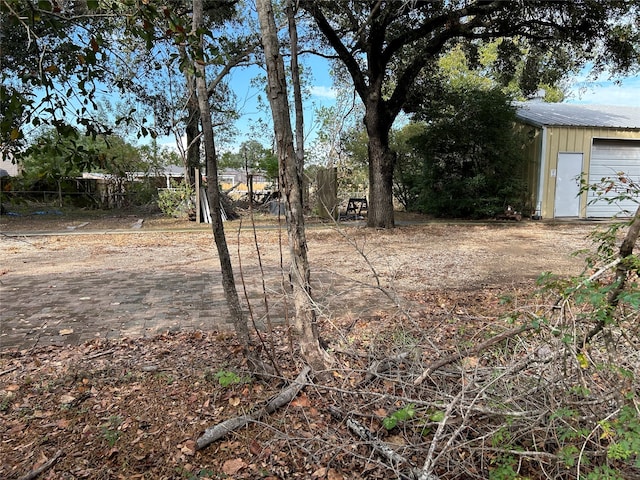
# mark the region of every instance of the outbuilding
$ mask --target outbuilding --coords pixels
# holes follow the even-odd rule
[[[532,101],[517,103],[517,117],[530,141],[527,146],[529,165],[527,177],[529,187],[528,199],[534,218],[607,218],[615,215],[630,216],[637,210],[639,198],[636,194],[635,199],[610,203],[603,199],[596,201],[599,193],[582,187],[584,183],[591,185],[601,182],[603,178],[618,178],[618,173],[622,172],[635,181],[640,183],[640,108],[617,106],[583,105]],[[621,194],[620,188],[626,188],[622,183],[604,194],[600,191],[601,197],[612,198]]]

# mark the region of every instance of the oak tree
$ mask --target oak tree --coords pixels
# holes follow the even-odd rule
[[[365,107],[364,121],[369,139],[369,206],[368,227],[390,228],[394,226],[393,197],[393,178],[395,159],[389,145],[389,133],[394,122],[407,103],[411,91],[419,77],[432,68],[439,56],[458,44],[472,45],[481,41],[504,38],[524,39],[577,65],[592,62],[596,70],[609,66],[620,71],[628,71],[637,66],[639,49],[637,19],[639,4],[636,0],[602,0],[583,2],[532,0],[514,2],[482,0],[448,1],[401,1],[393,2],[352,0],[339,2],[316,0],[302,0],[301,5],[313,18],[325,41],[335,53],[335,57],[352,78],[355,89]],[[533,69],[535,61],[528,64]]]

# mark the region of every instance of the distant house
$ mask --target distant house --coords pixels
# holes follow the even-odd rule
[[[21,169],[19,164],[13,161],[13,157],[0,154],[0,177],[8,177],[6,176],[15,177],[21,175]]]
[[[248,195],[250,182],[254,195],[260,196],[265,195],[272,190],[272,182],[261,172],[249,172],[248,175],[246,171],[239,169],[224,169],[218,173],[218,179],[221,189],[232,198],[237,199],[244,197]]]
[[[179,182],[183,180],[185,175],[185,169],[183,166],[173,165],[168,165],[159,170],[155,172],[146,173],[142,172],[136,173],[135,179],[142,179],[149,176],[164,177],[166,181],[166,187],[169,188],[171,187],[171,182],[174,181]]]
[[[113,174],[102,173],[84,172],[80,178],[76,179],[80,190],[91,195],[102,205],[110,208],[122,206],[123,201],[127,194],[127,183],[132,182],[149,182],[157,188],[172,188],[172,182],[180,182],[184,177],[184,167],[175,165],[171,165],[159,169],[146,172],[127,172],[125,176],[121,177]]]
[[[595,198],[595,192],[580,192],[582,179],[590,184],[598,183],[602,178],[615,176],[617,172],[623,172],[634,179],[640,180],[640,109],[631,107],[582,105],[535,102],[517,103],[517,117],[522,127],[532,140],[526,149],[530,160],[528,172],[529,200],[534,215],[543,218],[601,218],[614,216],[624,210],[634,212],[638,205],[631,201],[610,204],[605,201],[592,202]],[[610,198],[620,193],[612,191],[607,194]]]

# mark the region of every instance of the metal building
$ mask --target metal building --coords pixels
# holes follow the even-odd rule
[[[517,104],[517,117],[531,141],[527,146],[528,168],[529,201],[534,218],[602,218],[617,215],[633,214],[639,205],[631,200],[609,203],[602,197],[611,198],[619,195],[626,186],[620,183],[606,193],[581,189],[583,183],[590,185],[600,182],[604,178],[617,178],[618,172],[623,172],[630,178],[640,183],[640,108],[615,106],[578,105],[532,101]],[[636,195],[635,201],[640,202]]]

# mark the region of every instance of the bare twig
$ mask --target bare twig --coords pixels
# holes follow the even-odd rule
[[[88,356],[83,359],[85,360],[93,360],[93,359],[112,354],[115,352],[115,349],[112,349],[100,352]]]
[[[0,232],[0,236],[4,238],[13,240],[26,243],[37,248],[44,248],[41,246],[39,246],[34,243],[22,238],[23,236],[10,235],[2,232]]]
[[[237,231],[237,251],[241,283],[251,322],[255,332],[263,348],[267,353],[270,365],[262,361],[258,356],[251,353],[247,356],[252,367],[253,373],[260,375],[269,374],[267,375],[281,374],[274,357],[273,330],[267,294],[266,292],[265,275],[263,266],[256,232],[255,221],[252,207],[250,207],[251,211],[250,217],[251,219],[255,246],[261,275],[263,299],[263,303],[265,307],[269,341],[269,349],[256,323],[252,305],[249,296],[245,279],[241,253],[240,248],[241,244],[240,239],[242,224],[241,218]]]
[[[622,258],[616,258],[616,259],[610,262],[602,267],[588,278],[583,284],[594,281],[612,268],[616,266],[620,263],[621,259]]]
[[[370,365],[364,378],[359,383],[360,386],[371,381],[371,380],[380,374],[390,369],[393,365],[398,363],[405,359],[409,354],[409,352],[403,352],[398,355],[380,360],[375,361]]]
[[[397,306],[400,306],[401,302],[398,296],[393,294],[381,284],[380,275],[376,268],[371,261],[364,249],[357,244],[357,242],[347,235],[338,225],[336,221],[334,221],[335,230],[339,233],[364,261],[375,280],[376,284],[374,287],[382,293]]]
[[[437,444],[444,432],[444,428],[451,417],[452,412],[465,393],[464,387],[449,404],[445,410],[443,418],[439,423],[429,448],[428,453],[418,480],[436,480],[437,478],[432,472],[435,465],[435,461],[434,457]],[[451,435],[449,443],[451,443],[455,437]]]
[[[408,465],[413,467],[412,462],[399,454],[385,443],[375,438],[375,436],[366,428],[353,418],[349,418],[346,422],[347,427],[359,437],[370,445],[373,450],[388,461],[391,462],[393,467],[396,468],[401,465]],[[401,474],[399,478],[413,478]]]
[[[18,369],[19,367],[17,366],[15,366],[0,372],[0,377],[5,375],[6,374],[10,373]]]
[[[608,415],[603,419],[596,423],[595,427],[591,431],[584,441],[582,446],[577,460],[576,469],[576,478],[580,478],[580,474],[581,466],[583,462],[585,450],[590,438],[596,433],[596,431],[602,428],[602,425],[610,419],[618,414],[620,410],[616,409]]]

